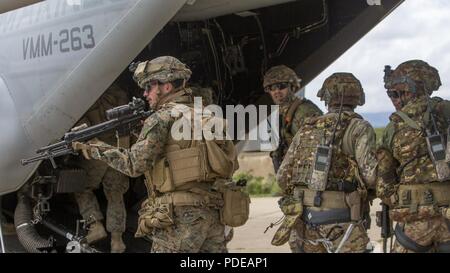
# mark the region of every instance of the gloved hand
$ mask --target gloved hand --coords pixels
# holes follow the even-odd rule
[[[92,159],[91,158],[91,151],[92,147],[88,144],[83,143],[79,142],[73,142],[72,145],[72,149],[76,152],[81,151],[84,157],[88,160]]]
[[[74,132],[82,130],[88,128],[88,125],[85,123],[84,123],[80,125],[71,129],[71,132]]]

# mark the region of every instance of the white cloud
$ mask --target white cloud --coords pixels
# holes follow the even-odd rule
[[[402,62],[412,59],[422,59],[439,70],[443,86],[434,94],[449,100],[450,95],[447,91],[450,84],[450,78],[446,76],[450,74],[450,32],[448,28],[450,24],[450,0],[407,0],[402,4],[382,22],[316,78],[306,86],[306,96],[315,102],[324,110],[324,105],[316,96],[317,91],[321,86],[324,80],[334,72],[351,72],[361,81],[366,93],[366,105],[358,108],[358,112],[392,112],[394,109],[385,93],[383,78],[384,65],[390,65],[394,68]]]

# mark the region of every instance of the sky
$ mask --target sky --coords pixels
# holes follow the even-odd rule
[[[336,72],[352,72],[361,82],[366,95],[366,104],[355,111],[362,113],[370,113],[393,112],[394,108],[386,95],[383,82],[384,66],[390,64],[394,70],[401,62],[413,59],[422,59],[439,70],[442,86],[434,95],[450,100],[450,0],[407,0],[377,26],[311,82],[306,87],[306,97],[318,105],[324,111],[326,106],[315,96],[326,78]]]

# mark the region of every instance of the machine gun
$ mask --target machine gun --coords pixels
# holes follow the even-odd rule
[[[270,156],[271,156],[274,167],[275,173],[278,172],[279,169],[283,161],[285,152],[289,147],[284,139],[280,139],[279,145],[275,151],[271,152]]]
[[[107,121],[103,123],[93,126],[84,128],[66,133],[62,141],[48,146],[43,147],[35,152],[40,155],[27,159],[21,160],[21,164],[25,166],[34,162],[49,159],[56,170],[57,166],[54,159],[68,154],[78,155],[78,153],[73,150],[72,145],[73,142],[83,142],[91,140],[105,133],[112,131],[116,131],[119,135],[123,135],[127,132],[130,132],[138,126],[142,120],[150,116],[154,112],[150,111],[145,111],[145,102],[141,99],[133,98],[132,102],[126,105],[120,106],[107,111],[106,112]]]

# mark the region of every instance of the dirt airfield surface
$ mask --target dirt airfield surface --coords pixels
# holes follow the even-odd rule
[[[248,221],[245,225],[234,230],[234,238],[228,245],[229,252],[234,253],[291,253],[288,244],[279,247],[271,245],[272,238],[278,227],[271,228],[265,234],[264,232],[271,223],[275,223],[283,216],[277,202],[280,197],[253,197],[250,206],[250,216]],[[247,152],[239,154],[239,161],[240,167],[237,173],[242,172],[250,173],[255,176],[267,177],[274,174],[273,164],[268,152]],[[372,220],[371,227],[369,231],[369,235],[372,245],[375,247],[374,252],[381,252],[382,242],[380,235],[380,228],[376,226],[375,215],[376,211],[381,210],[380,204],[380,200],[375,199],[371,208],[371,216]]]
[[[250,206],[250,216],[248,222],[242,227],[235,228],[233,240],[228,245],[229,253],[290,253],[290,249],[287,243],[284,245],[279,247],[271,245],[272,238],[278,227],[279,226],[269,229],[265,234],[264,232],[271,223],[274,223],[282,217],[282,214],[278,206],[278,197],[260,197],[256,198],[252,198],[252,202]],[[377,227],[375,223],[375,212],[381,209],[379,205],[379,200],[375,200],[371,210],[372,223],[369,232],[371,243],[375,246],[374,253],[381,253],[381,245],[380,228]]]

